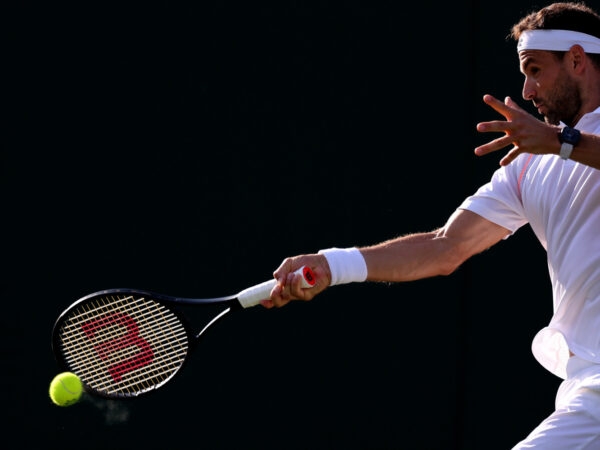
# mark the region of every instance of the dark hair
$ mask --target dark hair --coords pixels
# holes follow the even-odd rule
[[[569,30],[584,33],[600,38],[600,15],[583,2],[557,2],[531,13],[524,17],[512,27],[509,37],[517,41],[523,31],[541,29],[554,29]],[[595,54],[587,53],[587,55],[592,61],[596,67],[600,68],[600,54]],[[558,52],[564,54],[565,52]]]

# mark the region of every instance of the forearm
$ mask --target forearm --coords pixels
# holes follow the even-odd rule
[[[367,280],[396,282],[411,281],[431,277],[451,274],[465,261],[474,255],[484,251],[502,239],[510,232],[506,229],[486,220],[472,212],[463,210],[456,210],[442,228],[429,232],[412,234],[360,249],[367,266]]]
[[[600,136],[581,132],[581,141],[575,147],[570,155],[570,159],[600,170]]]
[[[359,248],[366,262],[368,274],[366,280],[371,281],[404,282],[442,275],[449,275],[466,259],[442,232],[442,229],[430,232],[414,234],[401,237],[371,246]]]

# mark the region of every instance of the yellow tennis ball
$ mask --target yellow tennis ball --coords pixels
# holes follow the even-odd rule
[[[63,372],[54,377],[50,384],[49,393],[51,399],[53,403],[59,406],[69,406],[78,402],[81,397],[83,390],[83,385],[78,376],[71,372]]]

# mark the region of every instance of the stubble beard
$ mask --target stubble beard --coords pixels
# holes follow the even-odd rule
[[[544,118],[545,122],[552,125],[558,125],[561,121],[566,124],[570,125],[574,125],[573,121],[581,109],[582,103],[581,96],[578,87],[575,82],[566,72],[562,71],[560,75],[556,80],[555,88],[543,102],[549,107]]]

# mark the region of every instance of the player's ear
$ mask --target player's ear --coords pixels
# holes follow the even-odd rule
[[[586,57],[585,52],[581,46],[577,44],[574,44],[567,53],[566,57],[569,58],[568,62],[571,69],[577,74],[581,74],[585,65]]]

